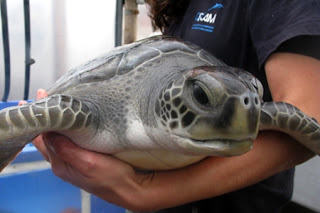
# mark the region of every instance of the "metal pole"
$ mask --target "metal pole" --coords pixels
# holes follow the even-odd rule
[[[24,0],[24,16],[25,36],[25,79],[24,98],[22,99],[26,100],[28,99],[30,83],[30,66],[36,62],[32,59],[31,58],[31,43],[30,16],[30,9],[29,0]]]
[[[134,42],[137,38],[137,16],[139,12],[138,9],[137,4],[137,0],[125,0],[125,16],[124,43],[126,44]]]
[[[7,9],[7,4],[6,0],[1,0],[0,4],[1,14],[2,27],[3,45],[4,56],[5,72],[5,80],[4,94],[2,100],[3,102],[7,101],[9,95],[10,89],[10,54],[9,35],[8,28]]]
[[[122,25],[123,19],[123,8],[124,0],[117,0],[116,5],[116,12],[115,29],[115,45],[116,47],[122,45],[122,29],[123,23]]]

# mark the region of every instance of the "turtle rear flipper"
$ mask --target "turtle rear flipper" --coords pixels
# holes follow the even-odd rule
[[[7,108],[0,111],[0,171],[12,161],[18,153],[22,150],[25,145],[31,141],[38,135],[43,132],[52,131],[59,131],[80,130],[87,127],[92,124],[93,118],[91,111],[87,105],[71,96],[61,95],[53,95],[29,104]]]
[[[298,141],[316,154],[320,155],[320,126],[315,119],[311,118],[305,114],[300,110],[290,104],[282,102],[267,102],[262,104],[261,116],[260,121],[260,130],[275,130],[287,133],[289,135]]]

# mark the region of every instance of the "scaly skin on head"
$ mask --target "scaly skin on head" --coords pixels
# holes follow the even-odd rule
[[[158,120],[159,124],[169,131],[172,135],[182,138],[181,146],[185,148],[187,152],[202,155],[239,155],[251,149],[252,142],[257,136],[260,111],[260,103],[258,95],[254,92],[244,83],[240,81],[234,81],[234,74],[230,74],[221,67],[207,67],[195,68],[187,72],[177,80],[171,82],[163,89],[158,97],[154,110]]]

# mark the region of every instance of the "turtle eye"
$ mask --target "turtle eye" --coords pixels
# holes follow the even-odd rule
[[[206,93],[202,88],[203,87],[199,86],[195,81],[192,85],[193,95],[196,100],[202,105],[207,106],[209,103],[209,99]]]

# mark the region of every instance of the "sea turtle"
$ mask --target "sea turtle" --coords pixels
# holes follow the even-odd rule
[[[27,143],[43,132],[53,131],[58,132],[72,139],[77,145],[86,149],[113,155],[139,169],[152,170],[165,170],[179,168],[196,162],[208,156],[232,156],[242,154],[250,150],[259,130],[270,129],[287,133],[316,153],[320,154],[320,127],[316,121],[288,103],[262,102],[263,89],[261,83],[248,72],[228,66],[204,50],[194,45],[176,38],[164,36],[157,36],[120,47],[65,74],[48,91],[48,97],[26,105],[3,109],[0,113],[0,170],[8,164]]]

